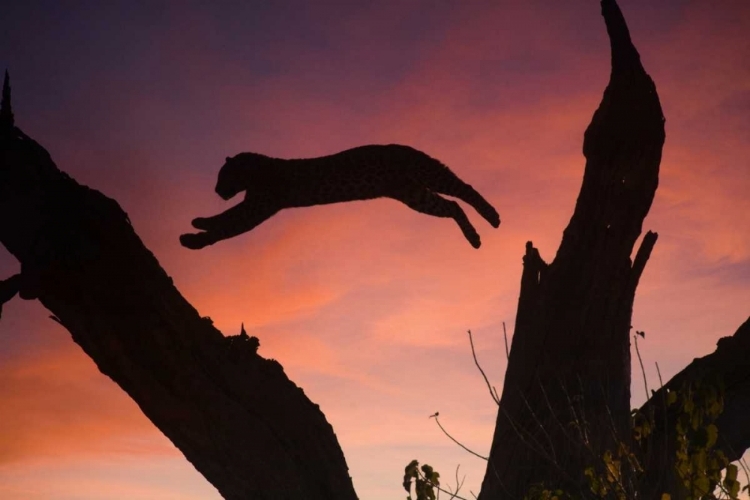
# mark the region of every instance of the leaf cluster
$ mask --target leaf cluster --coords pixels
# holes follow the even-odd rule
[[[684,489],[683,495],[686,500],[710,500],[727,499],[736,500],[741,491],[748,491],[748,485],[742,487],[738,479],[738,465],[730,463],[723,451],[716,447],[719,437],[719,431],[715,422],[724,409],[723,384],[719,381],[711,382],[699,381],[678,391],[670,391],[667,395],[667,404],[677,411],[676,430],[676,454],[674,467]]]
[[[418,460],[412,460],[405,468],[403,484],[404,489],[409,493],[407,500],[436,500],[436,488],[439,488],[440,483],[439,478],[440,474],[434,470],[431,466],[424,464],[420,469]],[[411,494],[412,488],[412,483],[414,486],[414,490],[416,497],[413,498]]]

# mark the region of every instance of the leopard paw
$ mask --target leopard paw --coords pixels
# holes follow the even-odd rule
[[[210,225],[210,219],[198,217],[200,218],[197,218],[193,219],[191,223],[194,228],[204,230],[208,230]]]
[[[474,233],[473,235],[467,235],[467,239],[472,246],[472,247],[476,249],[480,248],[481,244],[481,240],[478,234]]]
[[[207,237],[207,233],[199,233],[195,234],[190,233],[184,234],[179,237],[181,245],[187,248],[195,250],[203,248],[211,244]]]

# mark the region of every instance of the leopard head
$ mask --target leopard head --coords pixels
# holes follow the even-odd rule
[[[266,175],[267,165],[269,158],[263,155],[252,153],[241,153],[233,157],[227,157],[225,163],[221,168],[219,173],[215,191],[222,199],[229,200],[237,194],[245,190],[262,185],[263,179]]]

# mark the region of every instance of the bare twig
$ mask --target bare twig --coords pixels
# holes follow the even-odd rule
[[[560,473],[564,480],[573,483],[574,481],[570,476],[567,471],[560,466],[553,457],[546,453],[543,446],[539,442],[534,435],[527,431],[526,432],[528,436],[538,448],[535,448],[530,441],[526,439],[519,428],[508,413],[501,408],[501,410],[505,416],[518,437],[524,445],[554,466],[558,473]],[[493,465],[491,461],[489,465]]]
[[[521,393],[521,398],[524,402],[526,407],[544,435],[547,439],[550,447],[551,455],[552,462],[557,466],[557,458],[554,447],[554,444],[551,437],[542,423],[539,419],[536,414],[533,410],[527,399],[523,393]]]
[[[590,444],[588,439],[587,430],[579,417],[575,407],[571,398],[564,384],[561,380],[561,387],[562,391],[565,396],[577,429],[582,443],[588,447]]]
[[[630,286],[634,292],[635,291],[642,273],[650,256],[656,242],[658,238],[658,234],[651,231],[647,231],[642,240],[633,262],[630,280]]]
[[[485,373],[481,367],[479,363],[476,355],[471,331],[468,330],[472,354],[474,360],[477,367],[481,373],[483,377],[490,392],[491,396],[497,405],[501,404],[496,390],[490,383]]]
[[[558,424],[563,434],[570,442],[574,444],[579,444],[574,438],[568,431],[568,429],[563,423],[560,419],[557,413],[553,408],[546,391],[540,379],[539,382],[539,386],[545,401],[550,414]]]
[[[640,353],[638,345],[638,341],[637,339],[638,335],[637,334],[633,336],[635,343],[635,348],[640,365],[642,373],[644,384],[646,400],[648,400],[650,392],[648,388],[647,379],[644,367]]]
[[[465,474],[463,478],[459,482],[458,473],[460,466],[460,464],[458,464],[455,472],[456,488],[455,492],[450,492],[451,496],[449,500],[453,500],[454,498],[458,498],[458,493],[462,487],[464,483],[465,479]],[[449,489],[450,490],[450,486],[447,486]],[[439,497],[439,492],[438,494],[438,499]]]
[[[660,384],[660,392],[662,396],[663,412],[664,429],[666,430],[668,427],[667,402],[667,396],[666,392],[664,388],[663,382],[659,367],[658,362],[655,362],[656,367],[659,380]],[[664,436],[664,444],[663,448],[664,452],[664,463],[668,463],[668,448],[669,450],[668,442],[669,440],[667,432],[663,432]],[[654,419],[654,411],[652,407],[651,411],[652,417],[651,416],[652,422]],[[649,461],[650,459],[650,450],[649,452]]]
[[[486,461],[488,460],[488,457],[483,456],[475,452],[464,445],[450,435],[444,428],[439,421],[439,413],[436,413],[430,416],[430,418],[434,418],[437,424],[444,434],[455,443],[465,450],[473,455]]]
[[[528,440],[521,431],[523,430],[518,426],[516,424],[508,413],[501,408],[501,410],[505,416],[518,437],[530,450],[536,453],[553,465],[559,468],[559,464],[545,451],[544,447],[535,437],[531,432],[525,431],[528,437],[533,443]]]
[[[645,333],[637,331],[635,335],[633,335],[637,357],[640,365],[644,386],[646,401],[648,401],[651,393],[648,386],[646,374],[638,344],[638,334],[645,338]],[[652,452],[652,447],[648,446],[648,451],[643,459],[644,459],[644,463],[650,463]],[[655,425],[655,416],[654,409],[652,406],[648,418],[652,426]],[[661,375],[659,371],[658,362],[656,365],[660,383],[661,385],[662,383]],[[665,418],[665,429],[666,427],[666,403],[664,412]],[[666,459],[666,451],[667,447],[665,445],[665,461]],[[649,442],[652,440],[649,436]],[[666,432],[665,434],[665,440],[666,438]]]
[[[660,384],[660,388],[663,389],[663,382],[659,367],[658,362],[655,362],[655,364],[659,380]]]
[[[619,437],[615,422],[612,414],[609,405],[605,404],[604,407],[608,416],[611,434],[613,439],[615,443],[621,443],[623,442]]]
[[[458,495],[447,490],[442,489],[439,485],[435,484],[431,481],[417,468],[417,471],[421,478],[429,483],[440,492],[442,492],[452,496],[449,500],[453,499],[464,500],[469,500],[465,498]]]
[[[509,349],[507,333],[505,322],[502,323],[503,327],[504,339],[505,343],[506,359],[509,360]]]

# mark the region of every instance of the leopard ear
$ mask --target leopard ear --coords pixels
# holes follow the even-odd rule
[[[231,159],[231,157],[226,157],[226,162],[229,162]]]

